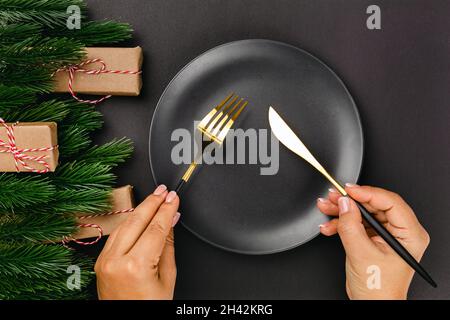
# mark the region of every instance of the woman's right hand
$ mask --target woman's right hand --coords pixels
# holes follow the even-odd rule
[[[346,197],[342,197],[335,189],[331,189],[327,199],[319,198],[317,204],[321,212],[335,218],[320,227],[321,233],[328,236],[338,233],[340,237],[346,253],[346,290],[350,299],[406,299],[414,271],[375,231],[364,224],[359,210],[354,201]],[[413,211],[399,195],[383,189],[367,186],[362,186],[347,184],[345,189],[352,198],[359,202],[381,222],[385,227],[411,254],[417,261],[421,259],[430,241],[429,235],[419,222]],[[378,272],[380,288],[374,282],[370,283],[373,279],[374,272]]]
[[[181,214],[177,212],[179,205],[179,198],[174,191],[168,192],[164,185],[160,185],[151,195],[147,197],[109,237],[95,265],[98,295],[99,299],[118,299],[123,300],[128,299],[139,300],[172,299],[176,280],[176,269],[174,249],[173,227],[178,221]]]

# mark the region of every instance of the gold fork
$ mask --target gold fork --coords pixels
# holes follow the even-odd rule
[[[197,127],[199,131],[210,139],[214,143],[221,145],[232,126],[248,103],[247,101],[232,93],[231,93],[205,116],[200,122]],[[194,161],[190,165],[180,180],[175,190],[178,194],[182,190],[183,186],[188,182],[203,155],[203,149],[202,147],[199,157],[195,157]]]

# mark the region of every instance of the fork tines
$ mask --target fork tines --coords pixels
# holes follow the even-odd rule
[[[248,102],[233,93],[231,93],[218,105],[205,116],[198,125],[198,129],[212,140],[221,145],[228,132],[234,123],[248,103]]]

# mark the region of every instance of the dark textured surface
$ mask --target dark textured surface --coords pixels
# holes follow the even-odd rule
[[[115,97],[99,106],[105,117],[105,127],[96,137],[98,142],[125,135],[135,140],[136,150],[133,159],[119,169],[119,184],[134,184],[138,201],[154,189],[148,159],[148,134],[152,113],[164,88],[179,69],[199,54],[222,43],[246,38],[265,38],[286,42],[309,51],[331,66],[347,85],[360,111],[365,135],[365,157],[360,182],[393,189],[407,199],[431,235],[431,243],[422,263],[440,285],[435,290],[416,276],[410,290],[410,299],[450,298],[450,253],[448,247],[450,240],[450,138],[449,131],[450,109],[449,15],[450,5],[448,1],[409,0],[375,1],[382,8],[382,31],[368,31],[365,25],[365,9],[374,1],[340,0],[291,1],[231,0],[214,1],[196,0],[185,1],[175,0],[88,0],[93,18],[112,18],[132,23],[136,31],[134,40],[130,45],[138,44],[144,48],[145,56],[143,94],[137,98]],[[248,256],[225,252],[201,241],[180,226],[176,228],[176,240],[178,275],[176,298],[237,298],[338,299],[345,298],[344,255],[338,238],[318,237],[305,245],[283,253],[265,256]]]

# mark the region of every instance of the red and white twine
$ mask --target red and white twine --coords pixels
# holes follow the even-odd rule
[[[0,138],[0,153],[8,153],[12,154],[15,164],[16,171],[19,172],[21,166],[27,171],[41,174],[46,173],[50,171],[50,166],[46,160],[43,160],[49,157],[48,155],[34,156],[29,155],[26,153],[33,152],[46,152],[55,150],[58,146],[57,145],[49,147],[35,148],[19,148],[16,143],[14,132],[14,127],[19,123],[17,122],[9,126],[1,117],[0,120],[0,125],[4,127],[6,130],[8,141],[4,141]],[[42,165],[45,169],[37,169],[29,163],[34,162]]]
[[[97,238],[93,240],[88,242],[80,240],[73,238],[65,237],[62,242],[64,246],[65,245],[69,242],[71,241],[76,243],[80,245],[91,245],[95,244],[100,241],[103,236],[103,230],[100,225],[96,224],[84,223],[85,224],[81,224],[77,225],[80,227],[89,228],[94,228],[98,230],[98,234]],[[105,213],[89,215],[81,216],[77,218],[80,220],[97,217],[114,215],[119,214],[133,212],[135,208],[129,208],[131,209],[127,209],[109,212]]]
[[[128,74],[132,75],[137,74],[141,74],[143,71],[118,70],[107,70],[105,62],[101,59],[98,58],[86,60],[78,64],[71,65],[60,69],[56,70],[54,74],[63,71],[68,71],[68,89],[73,98],[82,103],[97,104],[111,97],[111,95],[107,95],[99,99],[95,100],[79,99],[73,89],[74,77],[77,72],[85,73],[89,75],[110,74]],[[99,69],[84,69],[83,67],[90,64],[95,64],[93,63],[98,63],[101,65]]]

